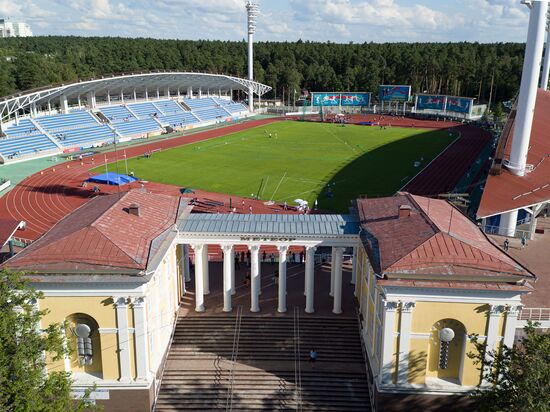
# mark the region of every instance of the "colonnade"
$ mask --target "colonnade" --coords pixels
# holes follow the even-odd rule
[[[194,250],[195,258],[195,312],[205,312],[204,296],[210,294],[209,281],[208,244],[196,243],[197,244],[181,245],[181,268],[186,281],[190,281],[189,262],[189,246]],[[235,293],[235,250],[234,245],[224,243],[221,247],[223,254],[223,312],[232,312],[232,297]],[[250,311],[254,313],[260,312],[261,277],[260,245],[247,245],[250,255]],[[344,247],[332,247],[331,282],[330,294],[333,298],[333,314],[342,314],[342,271]],[[318,247],[312,246],[305,246],[305,274],[304,281],[305,313],[314,313],[315,309],[314,295],[315,287],[315,253]],[[277,311],[283,313],[287,311],[287,257],[289,249],[289,245],[277,245],[278,257],[278,300]],[[355,285],[357,276],[356,263],[356,248],[354,248],[352,276],[351,283]]]

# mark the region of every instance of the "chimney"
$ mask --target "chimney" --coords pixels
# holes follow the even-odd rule
[[[399,207],[398,216],[401,220],[401,218],[409,217],[411,214],[411,206],[407,205],[400,205]]]
[[[133,203],[129,205],[128,209],[128,213],[131,215],[138,216],[139,218],[140,214],[140,209],[139,204],[135,203]]]

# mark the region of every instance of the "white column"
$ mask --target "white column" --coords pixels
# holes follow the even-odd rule
[[[187,90],[187,96],[185,96],[189,99],[192,99],[193,97],[193,91],[192,87],[188,87]]]
[[[505,328],[504,335],[503,344],[510,348],[513,346],[514,342],[515,334],[517,326],[517,319],[521,306],[511,306],[507,308]]]
[[[194,249],[195,259],[195,297],[196,303],[195,312],[205,312],[204,299],[204,257],[202,251],[205,245],[190,245]]]
[[[145,90],[145,100],[148,101],[149,99],[148,93],[148,89],[146,87]]]
[[[60,97],[60,111],[63,113],[68,113],[69,109],[68,107],[68,103],[67,96],[64,94],[63,93]]]
[[[224,256],[223,267],[223,298],[224,302],[223,311],[226,312],[232,312],[231,293],[231,270],[234,265],[232,253],[233,251],[233,245],[223,245],[222,248]]]
[[[287,285],[287,258],[288,246],[278,246],[279,256],[279,263],[278,298],[278,312],[283,313],[287,311],[286,303]]]
[[[170,97],[170,89],[171,88],[167,87],[165,89],[165,96]]]
[[[335,259],[335,264],[334,287],[333,310],[334,314],[342,314],[342,270],[343,248],[336,248]]]
[[[120,98],[122,103],[124,102],[124,98],[123,89],[121,89]]]
[[[96,100],[95,91],[91,91],[87,93],[87,99],[88,107],[91,109],[95,109],[96,105]]]
[[[514,210],[507,213],[502,214],[501,217],[499,227],[499,234],[503,236],[507,236],[512,237],[515,235],[517,224],[518,210]]]
[[[137,380],[146,381],[148,380],[149,361],[148,348],[148,331],[146,313],[145,297],[131,298],[132,303],[134,320],[135,334],[135,345],[136,367]]]
[[[260,246],[254,245],[249,247],[251,254],[251,312],[260,312],[259,299],[260,278],[259,265],[259,252]]]
[[[113,298],[116,310],[118,354],[120,371],[120,381],[125,382],[130,382],[132,379],[131,375],[130,358],[129,336],[128,323],[128,316],[127,312],[128,308],[127,303],[127,298],[124,297],[117,296]]]
[[[335,270],[335,266],[336,252],[334,247],[332,247],[331,250],[331,273],[330,290],[329,294],[330,296],[334,296],[334,282]]]
[[[209,266],[208,249],[208,245],[204,244],[201,253],[202,253],[203,265],[203,276],[204,294],[206,295],[210,294],[209,283]]]
[[[107,94],[107,102],[110,106],[111,103],[110,92],[108,89]]]
[[[531,6],[528,33],[520,89],[517,108],[517,112],[510,156],[508,167],[513,174],[521,176],[525,175],[525,169],[531,133],[541,66],[542,53],[544,44],[545,27],[547,19],[546,15],[548,8],[548,1],[532,1]]]
[[[541,77],[540,88],[544,90],[548,90],[548,86],[550,75],[550,18],[549,20],[547,30],[548,30],[546,42],[546,47],[543,66],[543,69]],[[550,7],[549,10],[550,13]]]
[[[381,371],[380,378],[382,384],[392,384],[392,368],[394,341],[394,336],[396,312],[398,306],[397,302],[384,301],[383,310],[384,310],[383,317],[383,322],[382,326],[383,330],[382,339],[382,348]]]
[[[199,87],[198,96],[199,99],[202,98],[202,89],[200,88]]]
[[[306,249],[305,275],[306,297],[306,304],[305,313],[314,313],[314,275],[315,261],[314,257],[315,255],[316,247],[308,246]]]
[[[158,88],[156,90],[156,94],[157,100],[160,99],[160,92]]]
[[[231,295],[235,295],[236,294],[235,283],[235,249],[233,248],[231,252],[231,262],[232,260],[231,269]]]
[[[399,340],[398,357],[399,361],[398,368],[398,384],[407,384],[408,380],[410,347],[410,338],[412,315],[412,311],[417,303],[414,302],[401,302],[401,318],[399,332]]]

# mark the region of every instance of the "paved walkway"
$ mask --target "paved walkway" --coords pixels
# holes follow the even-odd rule
[[[509,239],[510,243],[509,254],[535,274],[538,279],[534,285],[535,291],[522,299],[525,306],[529,308],[550,308],[550,218],[545,219],[539,219],[538,224],[538,228],[545,228],[545,234],[536,234],[534,241],[528,241],[526,248],[521,249],[520,239]],[[502,247],[505,238],[501,236],[491,236]]]

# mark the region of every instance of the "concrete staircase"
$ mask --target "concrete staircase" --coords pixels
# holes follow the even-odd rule
[[[302,317],[296,312],[294,316],[275,317],[201,316],[180,318],[177,324],[173,343],[169,353],[156,406],[156,411],[196,410],[231,410],[235,411],[254,410],[359,411],[370,411],[370,404],[356,318],[335,318]],[[313,347],[318,353],[318,361],[313,365],[309,363],[309,352]]]

